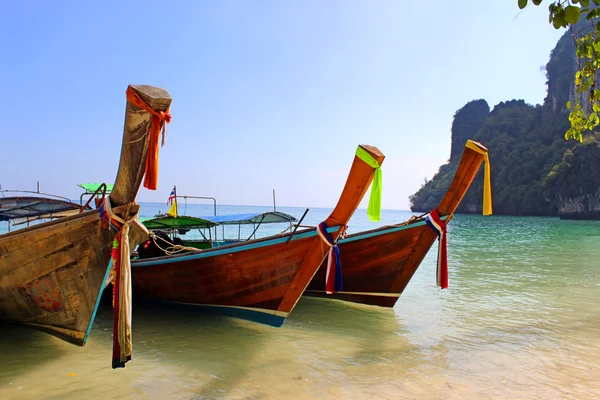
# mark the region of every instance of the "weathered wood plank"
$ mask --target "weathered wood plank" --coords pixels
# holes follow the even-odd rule
[[[134,201],[143,179],[151,138],[149,132],[149,128],[152,118],[151,114],[127,102],[125,123],[119,168],[114,186],[110,196],[112,204],[116,206],[127,204]],[[139,94],[150,107],[157,111],[167,111],[171,103],[171,98],[167,90],[145,85],[131,85],[131,88]]]

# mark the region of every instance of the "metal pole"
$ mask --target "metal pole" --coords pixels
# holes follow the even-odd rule
[[[179,216],[178,211],[177,198],[176,187],[174,184],[174,187],[173,191],[174,189],[175,200],[174,198],[175,204],[175,215],[178,216]]]
[[[298,228],[302,222],[307,213],[308,213],[309,209],[307,208],[293,231],[292,232],[285,243],[286,244],[288,244],[292,237],[295,233]]]
[[[272,210],[276,211],[276,204],[275,193],[275,189],[273,189],[273,205],[274,209]]]

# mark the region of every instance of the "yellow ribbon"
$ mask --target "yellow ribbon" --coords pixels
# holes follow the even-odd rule
[[[367,213],[371,221],[380,222],[382,189],[382,175],[379,163],[365,150],[359,146],[356,152],[356,156],[373,168],[375,169],[374,177],[372,185]]]
[[[483,205],[483,215],[492,215],[492,203],[491,184],[490,165],[488,153],[487,149],[483,149],[474,142],[469,139],[466,144],[466,148],[468,148],[478,153],[483,155],[485,164],[484,169],[484,182]]]

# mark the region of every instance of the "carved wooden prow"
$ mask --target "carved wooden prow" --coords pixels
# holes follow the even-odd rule
[[[344,188],[336,206],[325,222],[328,227],[342,224],[347,225],[350,219],[362,200],[374,177],[374,168],[368,165],[357,156],[355,156]],[[386,157],[376,147],[367,145],[359,145],[368,153],[381,165]],[[335,239],[336,235],[331,234]]]
[[[334,242],[344,230],[350,219],[360,203],[374,178],[375,169],[355,155],[347,180],[337,205],[329,217],[324,221],[328,227],[341,226],[334,232],[330,232]],[[289,313],[293,308],[310,281],[327,255],[329,248],[318,235],[311,246],[281,302],[278,311]],[[375,146],[359,145],[366,151],[381,165],[385,157]]]
[[[472,142],[481,151],[479,152],[466,146],[450,186],[437,208],[440,216],[446,216],[450,219],[468,190],[487,154],[487,148],[476,142]],[[402,293],[406,286],[421,263],[433,243],[437,238],[437,234],[431,229],[425,229],[420,236],[411,253],[407,258],[403,268],[399,271],[395,281],[390,290],[393,293]]]
[[[149,130],[152,119],[152,115],[148,112],[139,108],[128,101],[126,107],[123,141],[119,167],[114,187],[110,195],[110,199],[113,206],[123,205],[134,201],[143,179],[150,140]],[[129,85],[154,111],[167,111],[172,100],[168,92],[163,89],[147,85]]]
[[[485,157],[483,153],[487,154],[488,149],[484,146],[477,142],[471,141],[474,144],[484,153],[478,152],[466,146],[452,181],[446,193],[437,208],[440,216],[452,215],[456,210],[469,188],[477,174]]]

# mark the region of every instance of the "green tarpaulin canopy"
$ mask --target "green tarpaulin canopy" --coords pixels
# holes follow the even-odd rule
[[[86,194],[91,194],[95,193],[102,184],[103,183],[85,183],[83,184],[79,184],[77,185],[85,190],[86,190]],[[107,194],[111,192],[113,188],[114,184],[106,184],[106,192]]]
[[[219,225],[215,223],[204,219],[187,216],[182,216],[174,217],[168,216],[153,218],[140,218],[140,220],[147,229],[152,230],[190,229],[197,229],[208,228]]]

